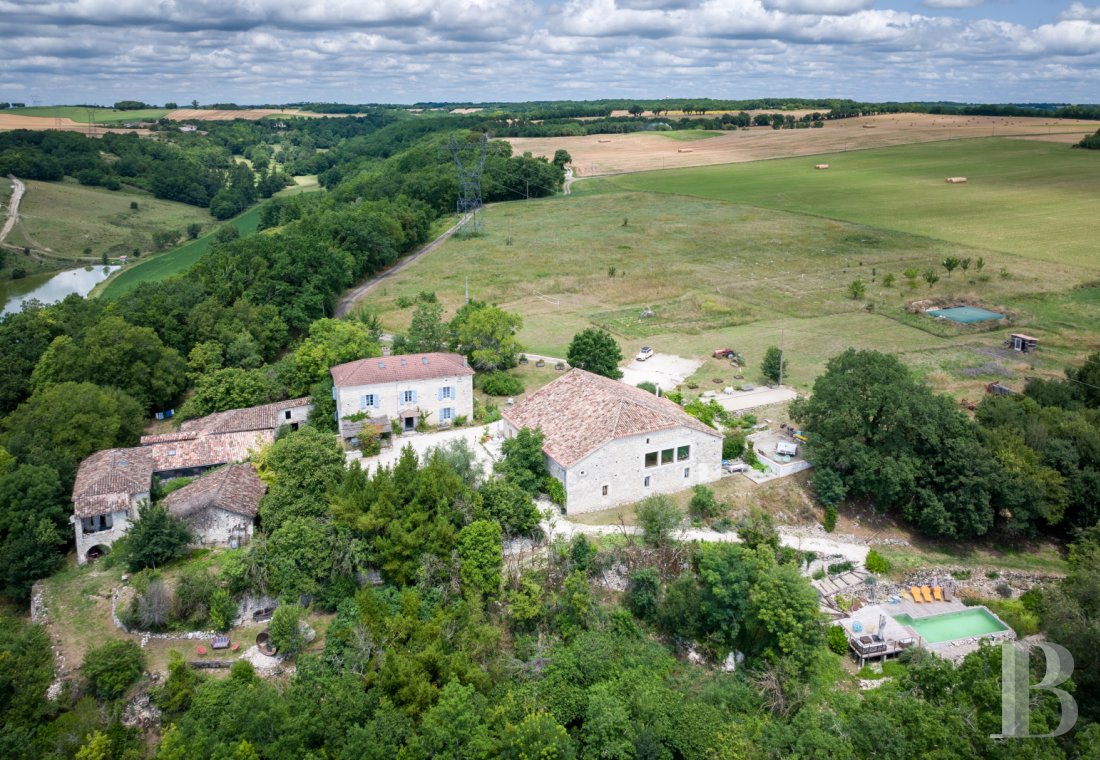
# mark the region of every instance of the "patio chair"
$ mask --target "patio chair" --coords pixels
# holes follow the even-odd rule
[[[926,586],[921,587],[921,592],[923,597],[923,601],[930,604],[933,600],[930,588]]]
[[[936,601],[944,601],[942,590],[941,586],[937,586],[932,589],[934,597]]]
[[[914,585],[910,590],[910,593],[912,597],[914,602],[919,603],[922,601],[920,589]]]

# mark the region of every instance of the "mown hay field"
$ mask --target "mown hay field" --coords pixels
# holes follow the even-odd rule
[[[635,174],[607,180],[617,189],[688,195],[810,214],[937,238],[941,240],[1050,262],[1100,268],[1096,251],[1097,227],[1093,221],[1100,196],[1100,152],[1071,149],[1068,145],[1029,140],[984,139],[923,144],[827,155],[812,159],[800,158]],[[966,184],[948,184],[945,177],[967,176]],[[814,163],[829,163],[828,171],[814,170]],[[574,192],[584,192],[584,182],[574,186]]]
[[[695,141],[689,153],[680,153],[677,145],[660,132],[638,132],[626,134],[596,134],[579,137],[540,138],[508,138],[516,154],[529,151],[536,155],[552,156],[558,148],[570,152],[575,176],[584,177],[732,163],[870,149],[918,143],[951,141],[990,137],[1025,136],[1054,141],[1070,139],[1075,142],[1097,130],[1098,122],[1027,117],[1018,118],[916,114],[886,114],[875,116],[827,121],[821,129],[776,129],[760,127],[721,133],[717,136]],[[704,134],[693,130],[682,134]]]

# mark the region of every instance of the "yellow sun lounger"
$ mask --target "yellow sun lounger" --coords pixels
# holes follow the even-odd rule
[[[945,601],[943,596],[941,587],[936,586],[932,589],[935,600],[940,601]]]
[[[932,595],[929,587],[926,586],[921,587],[921,592],[923,597],[923,601],[929,603],[933,601]]]
[[[914,601],[915,602],[919,603],[922,601],[921,597],[921,593],[919,588],[915,586],[912,586],[910,592]]]

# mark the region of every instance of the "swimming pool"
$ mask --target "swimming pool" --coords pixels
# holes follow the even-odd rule
[[[928,310],[928,315],[935,317],[942,317],[958,323],[969,324],[984,321],[1004,319],[1004,315],[981,308],[970,306],[962,306],[953,308]]]
[[[913,618],[906,614],[892,615],[898,623],[912,627],[927,643],[939,643],[964,638],[1000,632],[1010,629],[985,607],[973,607],[965,610],[920,618]]]

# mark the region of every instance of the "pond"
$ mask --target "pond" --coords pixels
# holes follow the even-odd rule
[[[100,282],[106,279],[119,266],[110,266],[96,265],[55,273],[46,273],[17,280],[0,281],[0,296],[3,300],[3,310],[0,315],[17,312],[21,309],[23,303],[30,299],[36,299],[45,304],[54,303],[73,293],[85,296]]]

